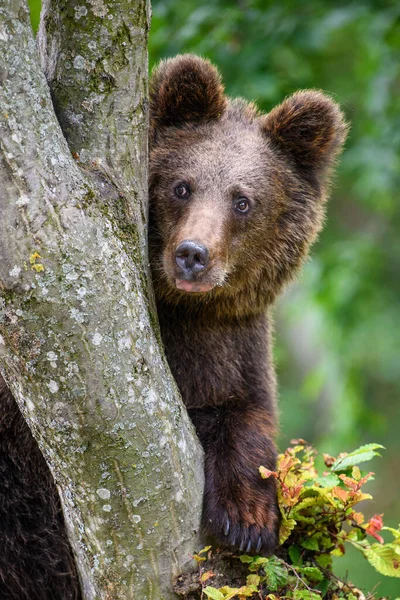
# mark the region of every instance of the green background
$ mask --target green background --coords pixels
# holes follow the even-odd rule
[[[267,112],[287,95],[301,88],[318,88],[329,92],[342,106],[351,124],[351,132],[333,189],[326,226],[298,283],[291,286],[276,307],[276,360],[280,393],[281,427],[280,445],[283,449],[292,437],[302,437],[315,444],[322,451],[334,454],[371,441],[382,443],[388,450],[371,465],[377,476],[367,490],[374,494],[374,501],[364,506],[366,514],[384,513],[386,525],[397,526],[400,520],[400,401],[400,2],[363,1],[358,2],[238,0],[154,0],[149,50],[151,66],[162,58],[185,52],[194,52],[210,58],[222,72],[228,94],[253,100]],[[337,564],[337,574],[344,576],[349,571],[352,582],[369,591],[375,589],[378,596],[400,596],[400,580],[385,578],[374,571],[360,555],[350,553]],[[37,25],[40,1],[31,0],[33,25]]]

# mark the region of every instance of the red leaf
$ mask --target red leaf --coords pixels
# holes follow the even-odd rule
[[[381,543],[384,543],[384,539],[377,533],[382,529],[383,525],[383,514],[381,515],[374,515],[367,524],[366,529],[365,527],[366,532],[377,540]]]

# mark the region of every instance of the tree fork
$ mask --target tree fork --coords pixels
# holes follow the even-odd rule
[[[156,600],[175,598],[170,580],[184,569],[190,553],[199,545],[198,533],[203,483],[202,452],[160,348],[149,276],[145,233],[147,214],[147,35],[150,8],[145,0],[89,0],[87,4],[64,0],[44,3],[39,38],[41,69],[30,26],[29,12],[23,0],[5,0],[0,8],[0,184],[1,194],[0,247],[0,368],[47,461],[57,483],[85,600],[98,598]]]

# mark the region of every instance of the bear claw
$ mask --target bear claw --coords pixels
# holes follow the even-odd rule
[[[230,522],[228,517],[226,520],[226,521],[224,529],[224,534],[226,537],[229,533],[230,527]]]
[[[277,525],[278,521],[273,526],[271,522],[269,526],[261,527],[254,525],[247,526],[242,523],[236,523],[226,516],[222,520],[220,528],[218,528],[216,520],[212,519],[208,521],[207,533],[224,547],[236,548],[236,551],[248,553],[250,552],[257,554],[261,552],[267,554],[272,554],[278,545]]]

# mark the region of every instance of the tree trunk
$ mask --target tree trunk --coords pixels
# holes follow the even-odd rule
[[[146,242],[147,196],[147,37],[150,5],[144,0],[88,0],[87,5],[73,0],[45,1],[39,36],[41,68],[32,35],[26,3],[22,0],[4,0],[0,9],[0,304],[0,368],[48,463],[58,487],[85,599],[173,599],[171,578],[184,570],[190,553],[197,549],[203,475],[201,450],[162,353],[149,276]]]

